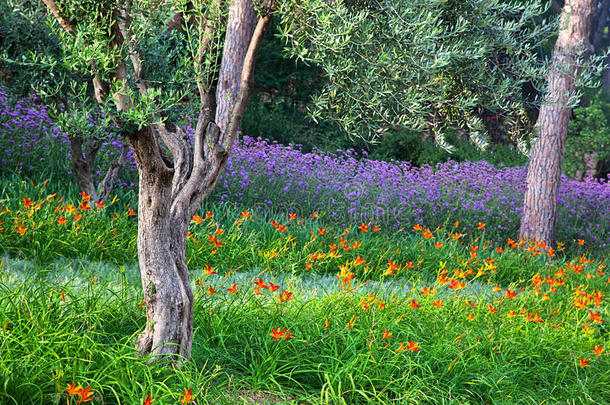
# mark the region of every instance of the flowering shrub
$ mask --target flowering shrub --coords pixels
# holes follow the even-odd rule
[[[466,227],[461,231],[472,230],[480,220],[485,220],[489,237],[499,240],[517,236],[525,186],[526,167],[497,168],[486,162],[447,162],[432,166],[413,167],[409,162],[372,160],[351,150],[330,153],[315,149],[310,153],[304,153],[297,147],[285,146],[270,141],[244,136],[235,146],[232,155],[212,197],[213,201],[230,202],[247,207],[291,211],[301,214],[317,211],[324,214],[324,220],[343,226],[351,222],[365,223],[372,222],[396,228],[413,226],[418,223],[437,226],[458,220]],[[0,113],[0,161],[4,167],[20,167],[33,172],[49,164],[61,166],[69,175],[69,141],[53,124],[44,108],[21,100],[11,105],[1,91],[0,98],[4,106]],[[582,183],[563,177],[560,185],[557,236],[559,241],[587,240],[591,248],[605,250],[610,242],[610,182],[590,179]],[[119,153],[119,140],[111,139],[103,144],[100,156],[110,159]],[[130,155],[127,171],[131,173],[123,183],[124,187],[132,186],[137,177],[135,163]],[[192,131],[193,124],[185,129]]]

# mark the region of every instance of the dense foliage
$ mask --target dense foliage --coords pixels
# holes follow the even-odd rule
[[[527,125],[527,100],[523,92],[524,85],[528,83],[540,88],[546,73],[534,50],[555,31],[555,25],[547,22],[535,25],[534,20],[546,11],[541,1],[526,2],[464,1],[387,2],[374,0],[353,4],[341,2],[319,0],[307,2],[292,1],[283,3],[283,35],[291,44],[291,55],[316,63],[324,70],[328,83],[314,101],[316,114],[337,120],[351,133],[367,138],[375,137],[394,127],[424,129],[434,136],[441,146],[451,150],[443,135],[450,129],[462,129],[480,148],[486,145],[486,130],[481,115],[505,115],[507,123],[512,123],[512,135],[515,140],[523,138]]]
[[[589,92],[586,104],[574,110],[574,116],[569,125],[566,146],[564,168],[567,175],[581,179],[586,175],[603,177],[610,172],[610,138],[609,134],[610,124],[610,96],[601,89]]]

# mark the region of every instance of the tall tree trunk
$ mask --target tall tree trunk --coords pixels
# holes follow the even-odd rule
[[[557,203],[563,156],[568,125],[572,109],[567,107],[569,98],[575,91],[575,75],[579,73],[575,62],[579,48],[583,44],[590,47],[589,36],[591,29],[591,22],[597,0],[567,0],[560,18],[560,30],[554,50],[552,65],[548,80],[548,103],[543,104],[540,110],[537,126],[538,130],[538,138],[531,151],[527,177],[527,189],[525,195],[520,229],[521,237],[541,241],[550,246],[554,246],[557,214]]]
[[[255,28],[257,20],[256,12],[252,5],[252,0],[233,0],[234,2],[230,7],[224,47],[216,94],[216,122],[223,134],[226,131],[233,106],[240,89],[240,82],[245,56]]]

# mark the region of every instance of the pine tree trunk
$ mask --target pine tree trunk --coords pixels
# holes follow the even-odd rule
[[[548,80],[548,102],[541,106],[537,125],[538,138],[531,151],[527,177],[527,189],[525,195],[520,229],[521,237],[540,241],[554,247],[557,216],[557,202],[564,150],[571,110],[568,106],[568,100],[575,90],[575,75],[579,73],[575,61],[580,46],[589,44],[588,40],[591,28],[591,22],[595,7],[596,0],[567,0],[561,15],[560,30],[554,50],[552,65]]]
[[[216,93],[216,122],[223,134],[226,131],[231,114],[231,110],[239,93],[241,76],[245,57],[257,22],[257,16],[252,4],[252,0],[235,0],[230,8],[223,52],[222,62],[219,74],[218,85]]]

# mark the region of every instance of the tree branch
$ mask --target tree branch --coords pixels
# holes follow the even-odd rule
[[[127,45],[129,56],[133,66],[134,70],[133,78],[141,94],[146,94],[148,90],[148,86],[144,82],[142,60],[141,55],[134,42],[130,26],[131,22],[130,15],[131,5],[131,1],[126,1],[124,8],[120,9],[118,23],[119,30],[123,38],[123,42]]]
[[[54,0],[43,0],[43,3],[47,6],[58,22],[68,33],[74,34],[75,30],[70,22],[60,15],[60,11],[56,4]]]
[[[108,198],[114,186],[119,174],[120,169],[122,168],[126,159],[129,148],[127,143],[123,142],[120,156],[116,159],[112,161],[103,179],[98,186],[98,197],[99,201],[105,202]]]

